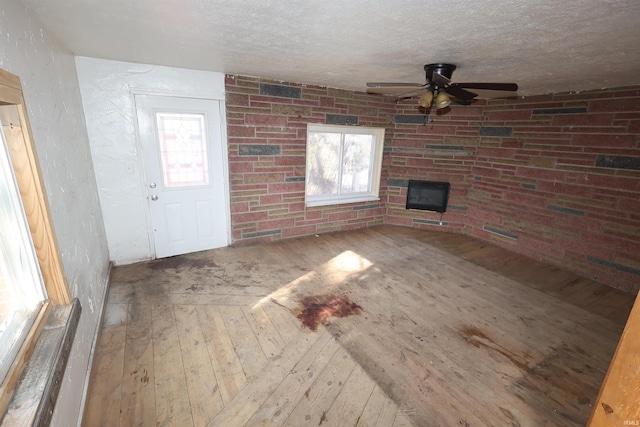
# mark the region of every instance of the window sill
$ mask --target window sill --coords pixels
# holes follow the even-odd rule
[[[52,417],[55,405],[79,320],[81,311],[80,303],[76,297],[71,304],[53,306],[26,366],[22,374],[8,406],[7,411],[0,423],[1,426],[33,425],[34,426],[49,425]]]
[[[354,203],[374,201],[380,201],[379,197],[369,194],[358,197],[340,198],[335,198],[319,200],[313,200],[311,201],[307,200],[305,206],[308,207],[312,207],[325,206],[345,204]]]

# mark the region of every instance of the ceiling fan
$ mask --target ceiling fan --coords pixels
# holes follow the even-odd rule
[[[479,95],[466,89],[474,89],[500,91],[510,91],[514,92],[518,90],[518,85],[514,83],[451,83],[451,78],[456,65],[444,63],[425,64],[424,69],[426,73],[426,84],[414,83],[401,83],[373,82],[367,83],[367,87],[372,88],[392,88],[413,87],[418,88],[397,96],[398,100],[412,97],[421,93],[426,90],[419,100],[419,104],[425,108],[429,108],[435,98],[435,104],[437,109],[444,108],[451,104],[450,95],[464,102],[470,102]]]

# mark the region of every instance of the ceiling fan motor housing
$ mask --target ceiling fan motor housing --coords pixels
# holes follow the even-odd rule
[[[426,78],[428,82],[432,82],[433,77],[433,73],[436,72],[441,75],[447,78],[447,79],[451,79],[453,72],[457,67],[453,64],[441,63],[437,63],[433,64],[428,64],[423,67],[426,72]]]

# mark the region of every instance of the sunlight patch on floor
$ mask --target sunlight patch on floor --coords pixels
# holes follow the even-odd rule
[[[261,299],[251,309],[255,309],[271,302],[276,301],[281,305],[291,310],[294,309],[297,303],[290,298],[291,294],[295,291],[300,291],[305,295],[314,295],[320,293],[325,294],[330,293],[335,290],[348,281],[354,276],[362,273],[374,265],[369,260],[352,251],[347,250],[326,262],[315,269],[301,276]]]

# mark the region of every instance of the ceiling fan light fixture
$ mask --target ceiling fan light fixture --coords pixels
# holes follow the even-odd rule
[[[475,83],[471,82],[465,83],[455,83],[451,81],[452,75],[457,65],[446,63],[433,63],[423,66],[426,73],[426,83],[422,84],[418,83],[413,83],[371,82],[367,83],[367,88],[390,88],[394,87],[401,88],[405,87],[420,88],[402,93],[396,96],[397,101],[409,98],[413,98],[420,94],[418,101],[418,105],[424,109],[429,109],[435,101],[435,109],[444,109],[451,104],[451,96],[465,105],[470,105],[478,95],[478,94],[466,89],[473,89],[514,92],[518,91],[518,85],[515,83],[495,83],[483,82]]]
[[[418,102],[420,106],[424,107],[423,108],[427,109],[431,106],[433,99],[433,94],[431,91],[427,91],[420,97]]]
[[[451,100],[447,94],[446,92],[441,90],[437,95],[436,100],[436,108],[438,109],[442,109],[447,107],[451,104]]]

